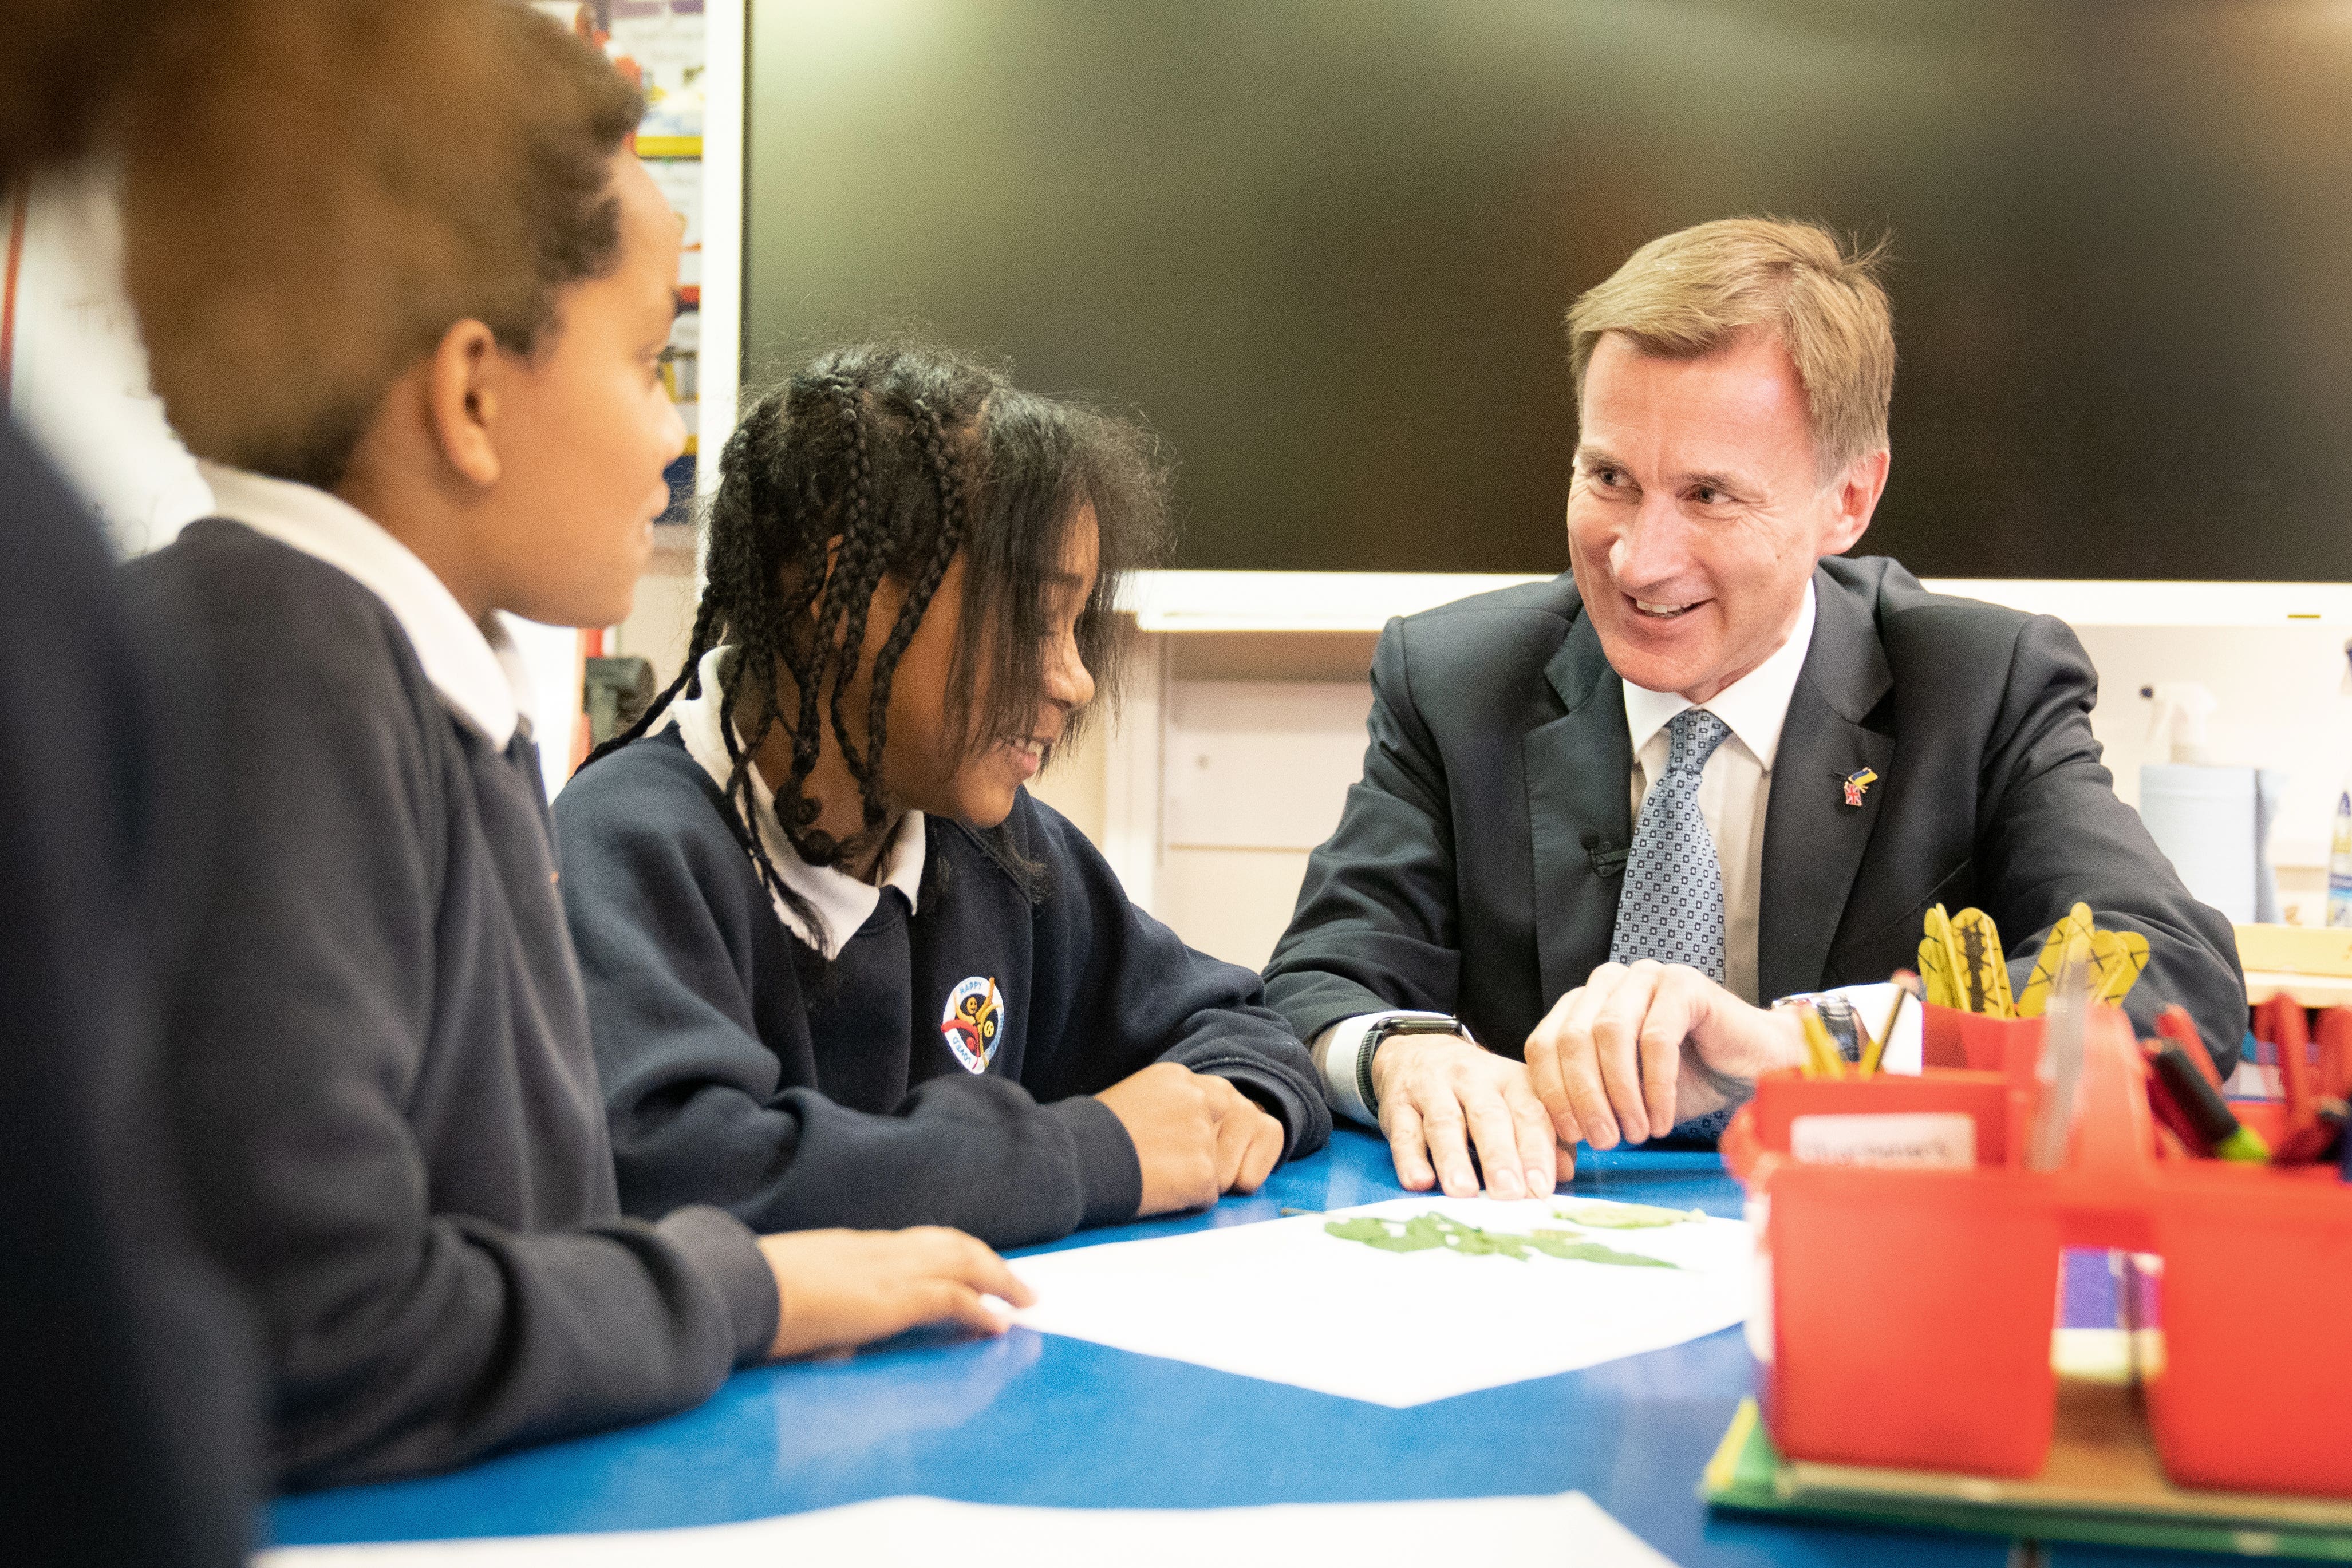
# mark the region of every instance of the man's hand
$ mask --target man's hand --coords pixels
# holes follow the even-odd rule
[[[1475,1197],[1481,1189],[1469,1154],[1474,1145],[1491,1195],[1502,1199],[1547,1195],[1573,1171],[1573,1148],[1556,1142],[1552,1122],[1531,1088],[1525,1067],[1454,1035],[1398,1034],[1380,1042],[1370,1068],[1382,1130],[1388,1137],[1400,1183],[1410,1190],[1424,1190],[1435,1182],[1451,1197]]]
[[[781,1311],[770,1357],[790,1358],[860,1346],[932,1322],[954,1322],[981,1333],[1001,1333],[1008,1324],[982,1301],[985,1293],[1020,1308],[1034,1303],[1034,1295],[991,1249],[961,1231],[938,1226],[894,1231],[812,1230],[762,1236],[758,1242],[777,1283]]]
[[[1584,985],[1565,994],[1528,1038],[1526,1054],[1529,1079],[1560,1139],[1571,1143],[1580,1137],[1600,1149],[1664,1135],[1679,1122],[1719,1109],[1727,1103],[1721,1079],[1751,1080],[1765,1071],[1802,1061],[1801,1026],[1793,1013],[1767,1011],[1746,1003],[1692,967],[1642,960],[1631,966],[1602,965]]]
[[[1284,1138],[1282,1124],[1246,1098],[1224,1078],[1194,1072],[1176,1062],[1158,1062],[1140,1071],[1095,1096],[1116,1114],[1134,1143],[1141,1168],[1143,1197],[1138,1218],[1206,1207],[1226,1191],[1255,1192],[1280,1157]]]

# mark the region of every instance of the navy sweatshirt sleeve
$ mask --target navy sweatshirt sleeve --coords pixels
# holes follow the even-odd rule
[[[1328,1139],[1331,1122],[1313,1061],[1282,1016],[1266,1007],[1259,976],[1188,947],[1173,931],[1135,905],[1097,849],[1067,820],[1023,791],[1007,828],[1013,845],[1045,877],[1036,905],[1037,943],[1032,1006],[1043,1016],[1051,1003],[1058,1028],[1034,1030],[1027,1081],[1042,1099],[1098,1091],[1160,1060],[1227,1079],[1285,1125],[1285,1160],[1316,1152]]]
[[[752,1236],[730,1217],[704,1207],[652,1226],[616,1216],[605,1176],[601,1214],[559,1229],[527,1231],[448,1209],[440,1175],[409,1113],[441,1007],[478,962],[481,930],[437,901],[448,846],[451,785],[421,739],[427,726],[450,724],[382,604],[339,573],[264,540],[226,547],[200,523],[182,543],[131,568],[134,585],[202,632],[219,701],[213,718],[233,763],[215,807],[222,829],[204,925],[173,1001],[173,1082],[190,1127],[206,1238],[247,1290],[264,1321],[273,1368],[278,1470],[288,1486],[338,1484],[447,1468],[507,1447],[669,1413],[704,1399],[739,1362],[763,1356],[776,1322],[777,1298]],[[440,1131],[445,1153],[528,1138],[560,1107],[480,1103]],[[456,1044],[495,1060],[506,1043],[485,1029]]]
[[[583,971],[625,1209],[653,1215],[687,1201],[718,1204],[760,1230],[949,1224],[1000,1248],[1055,1239],[1082,1226],[1132,1218],[1142,1196],[1137,1154],[1115,1114],[1090,1098],[1042,1107],[1022,1084],[999,1076],[943,1076],[918,1085],[887,1113],[848,1109],[809,1086],[786,1084],[783,1061],[763,1037],[755,1012],[799,1009],[802,985],[790,939],[719,810],[715,789],[683,748],[660,737],[635,744],[583,771],[559,796],[556,810],[565,901]]]

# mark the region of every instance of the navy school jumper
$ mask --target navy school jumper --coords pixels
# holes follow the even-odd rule
[[[169,1092],[189,1141],[194,1212],[205,1239],[251,1298],[268,1343],[278,1479],[292,1489],[376,1479],[449,1468],[501,1449],[678,1411],[707,1397],[737,1364],[763,1359],[778,1320],[777,1289],[751,1233],[716,1208],[685,1208],[651,1225],[620,1216],[577,980],[557,896],[536,751],[522,733],[498,749],[439,695],[387,603],[342,570],[232,521],[209,519],[127,571],[133,609],[186,630],[179,656],[210,675],[208,721],[228,765],[201,808],[219,841],[170,1009]]]
[[[1129,901],[1108,865],[1074,825],[1022,790],[1001,839],[929,817],[918,913],[893,889],[829,967],[788,930],[734,831],[718,785],[668,728],[584,768],[555,805],[565,902],[589,996],[590,1019],[625,1211],[649,1217],[691,1202],[719,1205],[757,1229],[950,1224],[1003,1248],[1134,1217],[1140,1201],[1140,1168],[1124,1127],[1092,1094],[1160,1060],[1223,1077],[1284,1124],[1286,1159],[1320,1148],[1330,1124],[1311,1060],[1280,1017],[1264,1007],[1257,976],[1196,952]]]

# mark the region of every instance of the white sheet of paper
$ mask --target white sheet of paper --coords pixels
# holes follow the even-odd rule
[[[985,1505],[904,1496],[746,1523],[664,1531],[276,1549],[257,1555],[255,1568],[635,1568],[638,1564],[684,1564],[693,1568],[774,1568],[782,1563],[855,1563],[866,1568],[1088,1568],[1112,1562],[1128,1568],[1294,1568],[1318,1562],[1348,1563],[1353,1568],[1420,1568],[1452,1560],[1575,1563],[1582,1568],[1673,1568],[1672,1563],[1580,1492],[1550,1496],[1342,1504],[1296,1504],[1192,1511],[1056,1509]]]
[[[1753,1249],[1748,1224],[1712,1217],[1655,1228],[1619,1229],[1580,1226],[1562,1214],[1618,1206],[1568,1197],[1507,1201],[1431,1196],[1178,1236],[1077,1249],[1020,1260],[1013,1265],[1040,1298],[1015,1320],[1034,1329],[1399,1408],[1675,1345],[1742,1322],[1753,1297]],[[1364,1214],[1404,1220],[1431,1211],[1494,1232],[1569,1228],[1621,1251],[1646,1254],[1678,1265],[1668,1270],[1532,1257],[1466,1256],[1441,1249],[1395,1254],[1326,1234],[1326,1222]]]

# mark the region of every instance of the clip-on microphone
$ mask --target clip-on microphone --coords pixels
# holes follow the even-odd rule
[[[1601,835],[1597,830],[1588,828],[1582,833],[1580,842],[1587,854],[1589,862],[1595,874],[1603,877],[1613,877],[1622,873],[1630,854],[1630,847],[1602,850]]]

